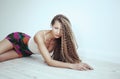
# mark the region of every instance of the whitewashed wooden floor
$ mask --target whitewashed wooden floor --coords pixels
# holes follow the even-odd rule
[[[70,69],[58,68],[47,66],[43,61],[43,60],[40,55],[36,54],[35,54],[30,57],[23,58],[11,60],[4,62],[0,63],[0,79],[120,79],[120,64],[116,64],[108,62],[95,60],[91,59],[88,59],[84,60],[85,62],[89,64],[93,67],[94,67],[94,70],[90,71],[79,71]]]

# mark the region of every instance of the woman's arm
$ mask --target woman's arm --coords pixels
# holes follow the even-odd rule
[[[59,67],[66,68],[71,68],[72,69],[83,70],[81,69],[86,70],[88,69],[86,64],[86,67],[85,65],[81,63],[77,64],[67,63],[55,60],[52,59],[48,50],[45,45],[44,41],[43,40],[43,33],[42,32],[38,32],[35,36],[35,40],[37,44],[41,54],[43,57],[45,61],[49,66]]]
[[[43,36],[42,32],[38,32],[35,36],[35,40],[37,44],[41,54],[43,57],[46,63],[51,66],[59,67],[63,67],[70,68],[70,63],[66,63],[58,61],[52,59],[48,50],[46,47],[42,37],[43,37],[42,34]]]

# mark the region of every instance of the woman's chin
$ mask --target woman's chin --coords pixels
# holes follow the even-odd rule
[[[61,37],[59,37],[59,36],[55,36],[56,39]]]

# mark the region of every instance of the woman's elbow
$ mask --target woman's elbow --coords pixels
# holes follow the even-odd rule
[[[46,62],[48,66],[53,66],[52,62],[54,61],[51,60],[47,60],[49,61],[44,61]]]

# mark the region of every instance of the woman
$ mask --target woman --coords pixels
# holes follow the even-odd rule
[[[33,54],[34,53],[40,53],[44,59],[46,63],[50,66],[60,67],[73,69],[82,70],[90,70],[94,69],[92,68],[88,65],[84,63],[82,63],[77,54],[77,50],[76,49],[77,45],[71,29],[71,24],[67,17],[63,15],[59,14],[60,15],[56,15],[51,22],[52,30],[42,30],[38,32],[33,36],[35,37],[30,37],[29,35],[19,32],[15,32],[8,35],[5,39],[0,42],[0,61],[5,61],[11,59],[23,57],[29,56]],[[52,55],[50,54],[52,51]]]

